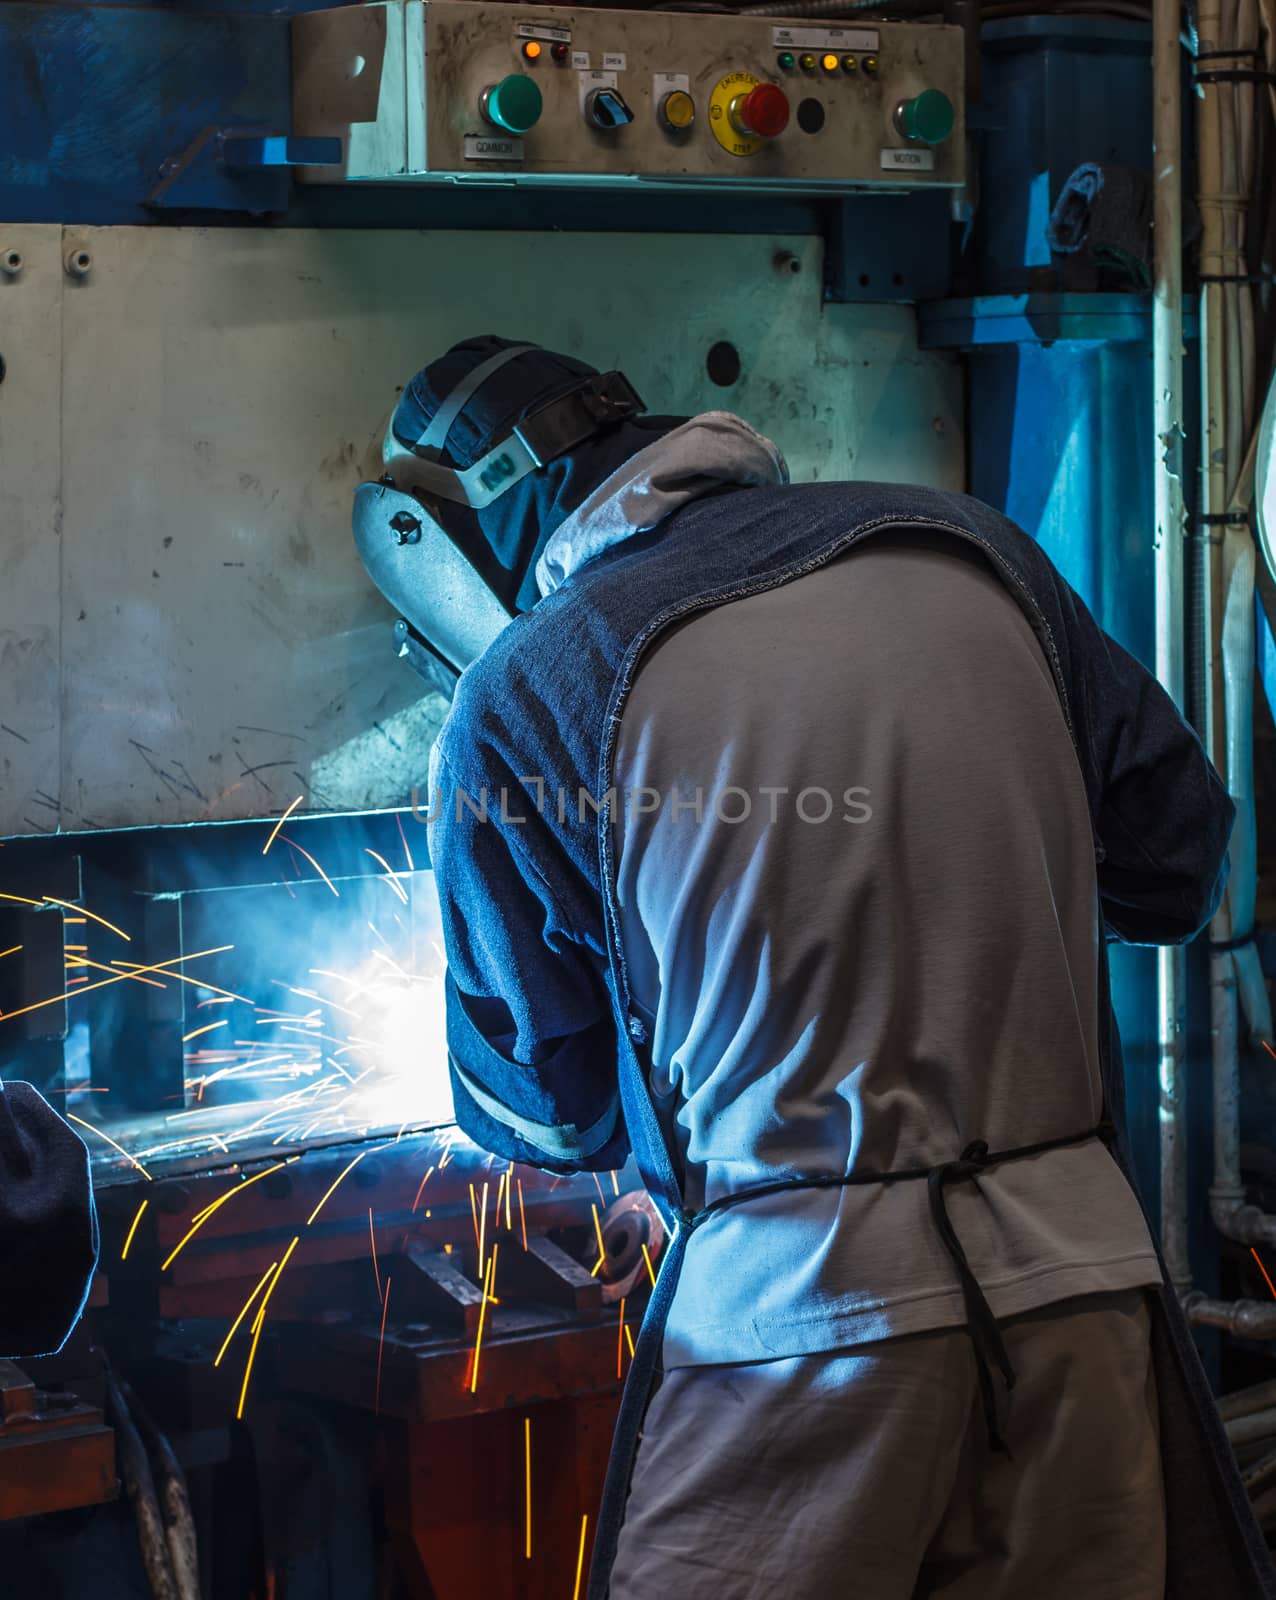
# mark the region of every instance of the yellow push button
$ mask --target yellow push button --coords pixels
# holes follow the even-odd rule
[[[679,90],[668,93],[662,98],[659,108],[659,117],[662,124],[667,130],[674,132],[683,132],[692,126],[695,120],[695,104],[690,94],[684,91]]]

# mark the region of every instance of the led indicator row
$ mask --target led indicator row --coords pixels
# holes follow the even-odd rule
[[[539,41],[533,39],[525,42],[522,47],[522,53],[525,59],[530,62],[536,62],[545,52],[545,46]],[[556,63],[563,64],[569,59],[569,46],[562,42],[556,42],[549,46],[549,55]]]
[[[803,72],[814,73],[818,69],[829,75],[844,73],[853,73],[861,69],[866,73],[875,74],[878,70],[878,57],[871,55],[860,58],[851,54],[840,56],[830,51],[819,56],[809,51],[798,56],[788,50],[778,54],[777,62],[780,69],[787,72],[799,67]]]

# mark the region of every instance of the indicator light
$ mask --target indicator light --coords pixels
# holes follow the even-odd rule
[[[659,110],[659,119],[668,132],[682,132],[691,127],[695,119],[695,104],[689,93],[679,90],[666,94],[661,100]]]
[[[863,65],[864,71],[871,74],[875,74],[878,70],[878,57],[871,55],[864,58]]]
[[[901,134],[911,141],[932,145],[941,144],[950,134],[954,124],[954,108],[947,95],[937,89],[929,89],[912,99],[900,103],[895,112],[895,124]]]
[[[835,73],[839,68],[839,59],[835,54],[827,53],[821,58],[821,66],[826,73]]]
[[[858,64],[857,56],[852,55],[847,55],[842,58],[841,64],[844,72],[851,73],[857,70]]]
[[[779,53],[778,60],[778,64],[781,70],[792,70],[795,64],[795,56],[790,52],[785,52]]]
[[[560,63],[566,62],[569,56],[569,46],[565,43],[559,42],[552,45],[551,50],[551,55],[555,62]]]
[[[800,65],[803,71],[810,72],[814,70],[816,63],[816,57],[811,53],[804,53],[800,58]]]
[[[788,125],[790,110],[788,99],[783,90],[774,84],[760,83],[745,95],[737,96],[730,106],[730,120],[739,133],[768,139],[778,137]]]
[[[543,107],[542,95],[537,85],[529,78],[520,74],[511,74],[485,90],[480,100],[480,112],[487,121],[496,127],[513,134],[520,135],[526,132],[539,120]]]
[[[536,61],[540,56],[542,52],[542,46],[537,40],[529,40],[524,43],[522,52],[525,58],[530,61]]]

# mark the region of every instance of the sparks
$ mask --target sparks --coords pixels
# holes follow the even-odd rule
[[[223,1018],[195,1029],[182,1037],[182,1042],[186,1043],[199,1036],[208,1032],[225,1027],[229,1025],[229,1019]]]
[[[374,1147],[374,1149],[364,1150],[357,1155],[339,1175],[320,1200],[308,1218],[306,1224],[307,1228],[313,1223],[328,1200],[353,1168],[368,1155],[383,1147]]]
[[[646,1242],[644,1241],[641,1246],[643,1255],[645,1260],[653,1288],[655,1287],[656,1281],[656,1276]]]
[[[384,879],[395,892],[404,904],[408,904],[408,896],[399,883],[393,870],[383,856],[369,847],[365,847],[365,852],[371,856],[383,867],[385,875]]]
[[[487,1203],[489,1184],[485,1181],[483,1185],[482,1199],[479,1209],[478,1271],[482,1274],[485,1252],[486,1207]]]
[[[253,1326],[251,1343],[236,1413],[237,1420],[242,1420],[248,1387],[262,1325],[260,1321],[255,1321]]]
[[[435,1169],[432,1165],[427,1171],[422,1179],[414,1200],[411,1210],[414,1213],[420,1201],[425,1185]]]
[[[626,1325],[624,1331],[630,1354],[631,1362],[635,1354],[634,1343],[630,1328]]]
[[[324,870],[312,855],[288,836],[282,836],[285,843],[302,855],[312,865],[323,881],[334,895],[340,899],[339,892]]]
[[[214,1367],[219,1366],[224,1355],[241,1323],[258,1295],[276,1270],[278,1263],[273,1261],[250,1295],[232,1324],[214,1361]]]
[[[618,1198],[620,1192],[616,1173],[613,1169],[609,1174],[613,1185],[614,1193]]]
[[[384,1305],[384,1294],[380,1277],[377,1256],[372,1208],[369,1206],[368,1213],[371,1249],[371,1256],[377,1288],[378,1298]]]
[[[523,1192],[521,1178],[516,1178],[518,1194],[523,1246],[524,1250],[528,1249],[527,1235],[524,1208]]]
[[[144,1199],[139,1208],[128,1231],[122,1250],[120,1261],[126,1260],[135,1234],[143,1214],[146,1210],[149,1202]]]
[[[395,818],[408,865],[409,871],[415,871],[414,860],[403,829],[402,822],[397,813]]]
[[[591,1202],[591,1207],[600,1254],[600,1265],[606,1255],[606,1251],[601,1230],[600,1220],[597,1205]]]
[[[507,1231],[512,1231],[511,1198],[511,1193],[513,1170],[513,1161],[505,1174],[505,1193],[506,1227]]]
[[[139,1170],[148,1181],[153,1181],[151,1176],[139,1161],[107,1134],[82,1119],[73,1113],[67,1111],[66,1116],[69,1121],[76,1123],[101,1138],[123,1156],[128,1162]]]
[[[299,795],[291,803],[276,823],[262,851],[263,857],[267,854],[283,825],[301,803],[304,797]]]
[[[1251,1247],[1251,1251],[1258,1266],[1274,1298],[1276,1298],[1276,1286],[1273,1286],[1272,1281],[1255,1247]]]
[[[588,1519],[588,1515],[584,1514],[582,1523],[576,1580],[573,1600],[579,1600],[580,1589],[583,1567]]]
[[[281,1169],[292,1161],[301,1157],[293,1157],[286,1161],[281,1161],[231,1188],[199,1212],[192,1220],[192,1224],[185,1235],[175,1247],[161,1266],[161,1271],[165,1271],[193,1236],[216,1211],[234,1197],[256,1182]]]
[[[19,952],[23,949],[23,945],[19,944],[0,952],[0,958],[6,957]]]
[[[491,1262],[489,1262],[488,1276],[484,1284],[483,1296],[480,1307],[480,1314],[473,1357],[473,1364],[470,1388],[472,1393],[476,1393],[479,1362],[479,1358],[486,1306],[488,1300],[491,1272]]]
[[[139,977],[150,972],[164,972],[188,982],[197,983],[210,988],[215,987],[172,970],[181,963],[232,949],[231,944],[146,966],[133,966],[95,984],[86,985],[79,993],[86,993],[101,987]],[[53,1004],[62,1003],[68,996],[69,990],[3,1015],[3,1020],[9,1020]],[[85,962],[83,958],[76,958],[77,965],[100,966],[96,963]],[[101,966],[100,970],[113,970]]]
[[[77,907],[63,900],[48,895],[37,899],[0,892],[0,899],[41,907],[47,905],[56,905],[68,910],[80,912],[85,917],[90,918],[116,934],[127,942],[131,942],[131,937],[117,926],[98,915],[82,907]]]
[[[254,1318],[253,1327],[253,1338],[245,1371],[236,1417],[242,1419],[246,1396],[258,1342],[269,1302],[281,1278],[289,1258],[299,1241],[299,1237],[295,1237],[286,1251],[264,1295]]]
[[[293,1239],[280,1262],[278,1269],[273,1280],[269,1285],[254,1318],[254,1328],[264,1322],[268,1304],[276,1289],[289,1259],[299,1242],[299,1236]]]
[[[620,1309],[617,1340],[617,1379],[620,1380],[622,1376],[623,1348],[623,1335],[625,1331],[625,1322],[624,1318],[625,1308],[625,1300],[623,1296],[620,1301]]]
[[[530,1415],[525,1420],[525,1461],[526,1507],[525,1515],[526,1531],[525,1556],[530,1561],[532,1552],[531,1547],[532,1524],[531,1517],[532,1500],[531,1493]]]
[[[391,1283],[391,1278],[388,1274],[385,1284],[376,1375],[374,1414],[379,1414],[382,1364],[386,1323]]]
[[[114,977],[119,977],[122,969],[114,965],[107,965],[78,954],[69,954],[66,963],[66,969],[74,974],[68,981],[72,983],[88,983],[88,972],[81,969],[89,968],[110,974]],[[165,984],[153,978],[137,976],[126,970],[128,965],[123,963],[124,975],[138,982],[162,990],[166,988]]]

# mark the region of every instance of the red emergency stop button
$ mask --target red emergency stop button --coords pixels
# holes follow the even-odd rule
[[[761,83],[733,101],[730,110],[731,120],[741,134],[770,139],[778,137],[788,125],[790,112],[788,97],[780,87],[767,83]]]

